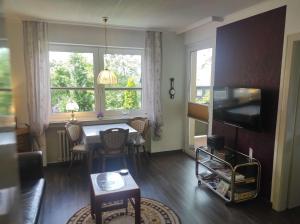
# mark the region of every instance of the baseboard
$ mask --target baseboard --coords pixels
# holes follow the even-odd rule
[[[152,156],[165,155],[170,154],[179,153],[183,152],[183,149],[176,149],[174,150],[170,150],[155,152],[151,152],[150,155]]]
[[[185,151],[182,149],[176,149],[174,150],[170,150],[155,152],[149,152],[147,153],[151,156],[153,156],[167,155],[170,154],[181,153]],[[66,165],[67,165],[71,162],[69,161],[51,161],[53,162],[48,162],[47,165],[48,166]],[[77,163],[75,162],[80,162],[78,161],[74,161],[75,165]]]
[[[196,152],[190,149],[184,150],[184,152],[189,156],[194,159],[196,158]]]
[[[67,165],[71,162],[69,161],[56,161],[52,162],[48,162],[47,165],[48,166],[64,165]],[[76,163],[76,161],[73,162]]]

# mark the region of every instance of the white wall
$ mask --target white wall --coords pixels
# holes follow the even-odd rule
[[[183,149],[184,137],[184,133],[183,120],[185,104],[184,105],[185,87],[185,51],[183,41],[183,36],[179,36],[174,33],[168,32],[164,32],[162,39],[163,53],[162,64],[162,81],[161,88],[163,111],[164,126],[163,128],[162,139],[159,141],[152,141],[152,151],[155,152],[173,150],[179,149]],[[171,76],[175,78],[174,84],[176,92],[175,99],[170,99],[168,91],[170,87],[170,80]]]
[[[104,37],[104,29],[94,26],[71,25],[61,24],[56,24],[50,23],[48,27],[48,38],[50,42],[67,43],[77,44],[96,45],[100,45],[105,46]],[[144,48],[145,32],[136,30],[114,29],[108,29],[107,36],[107,41],[108,46],[121,47]]]
[[[300,13],[299,15],[300,7],[300,0],[269,0],[232,14],[225,17],[223,22],[214,22],[190,31],[184,34],[184,41],[188,48],[194,45],[201,44],[202,42],[213,41],[215,47],[216,39],[216,28],[257,14],[277,8],[284,5],[287,5],[286,21],[284,47],[283,50],[282,66],[281,79],[277,125],[275,144],[272,190],[272,196],[271,200],[273,204],[273,208],[277,210],[283,210],[287,208],[287,192],[288,186],[287,186],[289,175],[289,166],[290,158],[287,157],[288,151],[290,151],[290,142],[292,142],[294,133],[291,127],[287,123],[288,118],[287,113],[288,110],[293,110],[294,104],[290,105],[287,103],[290,96],[287,94],[289,87],[289,74],[286,74],[285,70],[287,38],[291,34],[300,32]]]

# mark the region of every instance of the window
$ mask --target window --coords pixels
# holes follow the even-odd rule
[[[0,103],[1,101],[0,108],[0,116],[5,116],[14,114],[13,113],[12,94],[11,83],[11,79],[9,55],[9,49],[6,47],[4,42],[0,42]]]
[[[101,111],[107,116],[115,116],[123,114],[134,113],[138,114],[143,110],[142,95],[142,73],[143,51],[138,49],[109,49],[109,52],[105,54],[103,48],[97,47],[70,46],[55,44],[50,44],[49,59],[51,82],[51,105],[52,119],[58,118],[64,115],[67,111],[66,106],[68,102],[73,101],[77,103],[79,107],[78,112],[76,116],[95,116],[95,112]],[[100,85],[96,84],[97,77],[99,73],[103,68],[107,68],[111,70],[116,74],[119,82],[115,85]]]
[[[197,51],[197,57],[196,64],[197,62],[196,69],[196,96],[195,101],[196,103],[205,104],[209,104],[210,96],[211,75],[212,57],[212,48],[207,48],[209,49],[205,49]]]
[[[118,79],[118,84],[114,85],[105,86],[105,110],[136,110],[141,109],[142,105],[142,89],[141,62],[141,55],[132,55],[110,54],[104,54],[104,67],[109,69],[113,71],[116,75]]]
[[[50,51],[49,56],[50,65],[51,87],[51,108],[53,113],[67,112],[66,108],[66,104],[71,101],[77,102],[79,108],[78,112],[95,111],[94,77],[93,66],[93,53],[66,52],[54,51]]]
[[[187,141],[189,149],[194,150],[199,147],[205,145],[209,127],[208,123],[209,117],[209,108],[211,85],[211,74],[212,58],[213,48],[200,49],[202,50],[192,49],[190,51],[190,58],[187,60],[190,60],[190,80],[189,84],[190,92],[189,101],[193,103],[191,104],[193,108],[197,108],[198,112],[200,113],[199,116],[190,117],[188,120],[188,137]],[[202,115],[208,113],[208,117]],[[202,105],[193,105],[194,104],[201,104]]]

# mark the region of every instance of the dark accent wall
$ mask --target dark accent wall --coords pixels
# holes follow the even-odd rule
[[[263,124],[264,130],[260,133],[251,131],[244,129],[239,129],[237,145],[237,150],[247,154],[250,146],[254,149],[254,155],[262,164],[262,186],[261,192],[264,197],[270,197],[272,176],[274,147],[277,112],[279,89],[280,83],[281,65],[284,35],[285,19],[286,7],[281,7],[240,21],[217,28],[215,75],[214,86],[245,87],[262,88],[262,108]],[[233,147],[234,143],[235,128],[217,121],[213,121],[213,134],[225,135],[226,145]]]

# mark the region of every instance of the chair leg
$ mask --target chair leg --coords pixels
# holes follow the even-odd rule
[[[125,203],[126,206],[125,211],[127,216],[128,212],[128,199],[126,198],[124,199],[123,200],[124,204]]]
[[[131,145],[128,145],[128,152],[127,150],[128,155],[130,155],[134,154],[134,148],[133,144],[129,144]]]
[[[87,153],[83,154],[83,159],[86,161],[83,161],[85,164],[88,175],[90,173],[89,160],[89,155],[90,154]]]
[[[136,155],[137,159],[136,160],[137,166],[140,166],[142,161],[141,161],[140,146],[141,145],[136,145],[135,147]]]
[[[71,166],[72,168],[73,162],[74,160],[76,155],[74,155],[76,154],[72,152],[72,154],[71,158],[72,156],[71,160],[70,165],[68,169],[68,174],[70,174]]]
[[[142,145],[143,149],[143,152],[146,158],[148,158],[148,151],[147,153],[145,145]]]
[[[94,173],[92,171],[91,163],[92,164],[91,158],[93,158],[93,151],[90,152],[89,149],[85,154],[84,152],[84,156],[86,160],[85,162],[84,160],[86,168],[88,174]]]
[[[132,160],[133,164],[133,171],[136,176],[137,174],[137,161],[136,156],[133,149],[133,153],[132,153],[129,155],[131,160]]]
[[[135,147],[137,156],[140,161],[140,149],[139,151],[140,147],[141,146],[137,145]]]

